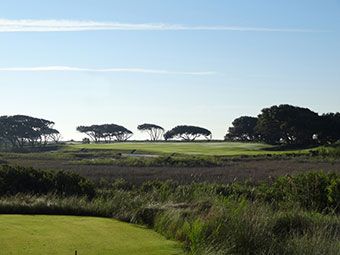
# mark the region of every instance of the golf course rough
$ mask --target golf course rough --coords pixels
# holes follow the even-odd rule
[[[173,241],[167,240],[160,235],[150,230],[143,227],[111,219],[94,217],[62,216],[32,215],[0,215],[0,255],[61,255],[74,254],[77,248],[77,255],[122,255],[127,254],[132,255],[168,255],[183,254],[179,244]]]

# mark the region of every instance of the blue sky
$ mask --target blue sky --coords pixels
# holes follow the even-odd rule
[[[243,115],[257,116],[262,108],[285,103],[306,107],[320,113],[340,111],[340,0],[276,0],[231,0],[207,1],[193,0],[95,1],[73,0],[45,1],[5,0],[0,2],[0,86],[1,90],[0,115],[24,114],[53,120],[65,139],[80,139],[84,136],[75,131],[76,126],[106,123],[113,123],[123,125],[135,133],[133,139],[146,139],[147,135],[137,132],[136,126],[145,122],[158,124],[168,129],[181,124],[199,125],[211,130],[215,139],[222,139],[233,119]]]

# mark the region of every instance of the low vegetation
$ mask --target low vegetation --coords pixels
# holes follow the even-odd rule
[[[332,145],[326,146],[322,146],[314,150],[311,150],[310,152],[313,157],[316,157],[329,159],[333,159],[335,160],[340,159],[340,144],[334,144]]]
[[[166,237],[181,242],[186,253],[193,254],[307,254],[338,254],[340,233],[339,203],[340,199],[340,175],[329,170],[338,166],[339,152],[339,145],[331,145],[302,150],[282,151],[273,146],[256,143],[227,143],[223,142],[195,143],[168,142],[142,143],[129,143],[97,144],[82,144],[62,146],[59,150],[39,153],[0,153],[0,160],[4,163],[9,162],[13,166],[1,165],[0,170],[0,214],[62,215],[107,217],[126,222],[140,224],[156,231]],[[321,162],[328,162],[328,172],[316,171],[294,174],[276,174],[268,178],[267,167],[270,162],[285,168],[285,162],[293,162],[295,167],[300,160],[305,165],[310,164],[312,170]],[[247,162],[261,166],[255,174],[254,180],[239,181],[247,178],[244,172]],[[67,168],[67,171],[40,170],[13,165],[31,165],[35,162],[43,162],[44,166],[56,169]],[[74,169],[92,179],[95,183],[73,172]],[[201,182],[208,179],[201,175],[209,176],[209,182]],[[99,171],[108,171],[109,177]],[[222,179],[222,175],[228,175],[228,179]],[[126,175],[126,180],[118,178]],[[245,175],[241,178],[236,173]],[[173,179],[166,180],[167,175]],[[127,179],[130,175],[135,179]],[[138,180],[140,174],[143,178]]]
[[[76,161],[72,161],[73,164],[94,165],[111,165],[129,167],[182,167],[211,167],[220,166],[223,164],[223,160],[217,157],[209,156],[211,157],[203,156],[191,156],[187,157],[179,156],[170,156],[166,157],[162,156],[163,157],[117,157],[109,159],[84,159]]]
[[[14,195],[18,193],[30,193],[42,195],[44,194],[53,193],[62,196],[85,196],[91,199],[95,194],[94,184],[92,183],[85,178],[73,172],[57,171],[48,171],[38,170],[31,168],[17,167],[13,167],[6,165],[0,166],[0,196],[10,195]]]
[[[249,143],[200,143],[184,143],[180,142],[164,143],[135,143],[96,144],[84,145],[69,145],[61,146],[59,150],[44,152],[16,153],[0,152],[0,164],[18,165],[22,166],[54,170],[62,169],[80,174],[88,178],[98,186],[101,182],[112,182],[117,179],[122,178],[135,185],[139,185],[150,180],[162,180],[173,179],[182,184],[194,182],[216,182],[222,184],[229,184],[236,180],[243,181],[250,178],[257,182],[261,181],[268,182],[270,176],[276,178],[282,175],[301,173],[310,170],[336,171],[340,174],[339,146],[326,146],[310,149],[290,151],[276,151],[276,147],[270,146],[263,148],[263,144]],[[175,150],[180,152],[167,153]]]
[[[16,214],[55,214],[111,217],[123,221],[143,224],[170,238],[180,241],[184,244],[188,253],[193,254],[338,254],[340,247],[340,224],[339,211],[340,177],[337,173],[309,172],[308,173],[272,179],[271,183],[237,182],[228,185],[208,183],[194,183],[182,185],[175,181],[169,180],[165,182],[157,181],[146,182],[139,186],[135,186],[123,180],[118,180],[113,183],[107,183],[97,190],[95,196],[91,199],[81,196],[64,197],[59,194],[37,194],[33,191],[29,194],[3,195],[0,200],[0,212]]]

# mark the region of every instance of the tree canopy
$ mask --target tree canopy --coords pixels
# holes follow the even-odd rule
[[[165,140],[172,139],[181,139],[185,141],[193,141],[197,138],[201,136],[205,137],[205,138],[210,140],[212,135],[210,131],[204,128],[195,126],[179,125],[168,131],[164,134],[164,136]]]
[[[155,141],[160,139],[162,136],[164,132],[164,128],[163,128],[160,126],[154,124],[150,124],[147,123],[139,125],[137,127],[138,130],[147,132],[150,136],[151,141]]]
[[[76,127],[77,131],[84,133],[90,137],[95,143],[97,143],[103,140],[104,142],[118,141],[120,142],[128,140],[133,134],[134,133],[122,126],[114,124],[104,124],[102,125],[80,126]]]
[[[256,141],[258,137],[255,131],[256,124],[258,119],[256,117],[242,116],[240,117],[235,119],[232,123],[233,127],[228,128],[228,132],[225,136],[225,140],[236,141],[242,141],[246,142],[247,141]]]
[[[274,106],[262,109],[262,113],[258,117],[258,121],[255,130],[260,136],[261,140],[269,144],[282,144],[306,145],[315,143],[314,136],[319,132],[318,126],[319,118],[318,114],[309,109],[285,104],[284,105]]]
[[[38,146],[44,146],[50,141],[58,142],[60,135],[59,131],[53,128],[55,123],[51,121],[43,119],[37,118],[32,117],[24,115],[16,115],[12,116],[0,116],[0,137],[1,143],[7,146],[18,147],[22,148],[26,145],[29,145],[33,147]]]
[[[336,141],[340,140],[340,113],[338,112],[336,113],[330,113],[324,114],[320,116],[319,127],[319,131],[317,135],[317,140],[322,144],[327,144],[336,142]]]

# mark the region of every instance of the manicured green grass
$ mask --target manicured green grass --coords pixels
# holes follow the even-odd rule
[[[5,255],[13,254],[38,255],[59,255],[75,254],[75,249],[77,249],[79,255],[104,255],[113,254],[122,255],[126,254],[143,255],[159,255],[182,254],[178,244],[172,241],[167,240],[158,234],[142,227],[110,219],[91,217],[57,216],[40,216],[18,215],[0,215],[0,254]]]
[[[163,154],[179,153],[190,154],[220,155],[238,155],[245,154],[249,155],[266,154],[274,154],[287,153],[287,151],[277,151],[265,150],[273,147],[265,144],[257,143],[246,143],[228,142],[184,143],[168,142],[164,143],[160,142],[159,143],[143,142],[134,143],[132,142],[127,142],[125,143],[97,144],[84,144],[70,145],[69,148],[72,149],[79,149],[83,148],[90,149],[108,149],[125,152],[136,150],[135,154],[136,153]],[[299,151],[293,151],[298,153]]]

